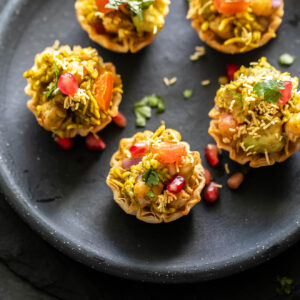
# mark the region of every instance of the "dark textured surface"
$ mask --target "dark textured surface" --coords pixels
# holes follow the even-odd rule
[[[52,141],[50,135],[39,128],[34,119],[25,106],[27,98],[23,93],[25,81],[20,78],[24,70],[32,65],[34,55],[53,42],[56,38],[67,44],[93,45],[74,19],[73,1],[28,1],[12,0],[2,12],[0,37],[1,89],[0,108],[3,113],[0,122],[0,144],[2,183],[10,202],[30,224],[55,246],[72,256],[98,269],[123,276],[143,280],[170,281],[192,281],[213,278],[241,270],[268,259],[298,239],[299,199],[299,153],[284,164],[253,171],[239,191],[233,193],[223,188],[221,200],[215,206],[208,206],[202,203],[196,207],[191,215],[172,224],[156,226],[144,224],[124,214],[112,201],[111,193],[105,184],[105,177],[109,169],[108,162],[121,137],[132,135],[136,131],[132,111],[133,102],[154,91],[164,97],[168,109],[164,115],[153,117],[147,128],[155,129],[163,118],[168,125],[181,131],[185,140],[189,141],[193,149],[201,151],[210,140],[206,133],[208,125],[208,114],[217,86],[217,77],[222,75],[226,62],[248,63],[265,54],[275,65],[279,54],[285,51],[295,54],[299,44],[297,19],[294,14],[299,7],[296,0],[287,1],[287,16],[278,38],[267,46],[251,53],[234,57],[226,56],[208,49],[206,57],[195,63],[189,62],[189,55],[193,53],[194,46],[200,44],[196,35],[185,19],[186,1],[173,1],[166,26],[152,46],[134,56],[109,53],[97,47],[104,59],[115,62],[118,70],[123,76],[125,92],[122,108],[129,120],[129,126],[123,131],[112,125],[101,134],[108,144],[108,149],[100,155],[86,152],[81,142],[72,153],[61,152]],[[178,76],[178,84],[167,89],[161,81],[164,76]],[[193,88],[196,94],[186,102],[181,97],[184,88]],[[224,183],[226,178],[222,169],[214,171],[218,181]],[[293,74],[299,75],[300,60],[289,69]],[[200,85],[202,79],[212,79],[212,84],[205,88]],[[230,164],[231,170],[237,166]],[[55,201],[42,201],[50,198]]]

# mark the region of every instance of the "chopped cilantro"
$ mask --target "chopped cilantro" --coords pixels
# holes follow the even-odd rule
[[[184,90],[183,95],[185,99],[189,99],[193,94],[193,90],[189,89],[185,89],[187,90]]]
[[[275,80],[264,80],[266,81],[259,82],[254,85],[253,89],[259,98],[260,97],[264,96],[264,101],[268,102],[269,103],[278,103],[280,98],[284,97],[283,96],[280,90],[285,88],[285,86],[284,82]]]
[[[282,54],[279,58],[279,63],[282,65],[289,66],[293,64],[295,62],[296,58],[296,57],[291,55],[287,53]]]
[[[57,89],[58,85],[59,74],[59,70],[55,61],[54,62],[54,66],[53,64],[54,70],[55,76],[56,76],[54,84],[52,85],[50,89],[46,92],[45,93],[47,99],[50,99],[52,96],[53,92]]]
[[[145,195],[151,198],[155,198],[155,195],[153,191],[151,190]]]
[[[149,96],[145,96],[142,100],[134,104],[134,112],[136,116],[136,125],[139,127],[145,127],[146,125],[146,120],[150,118],[151,118],[152,112],[151,113],[151,108],[157,108],[156,113],[161,113],[165,111],[165,106],[163,101],[162,98],[153,94]]]
[[[294,280],[290,278],[283,276],[284,277],[278,276],[275,279],[275,281],[278,285],[276,289],[276,292],[280,295],[289,295],[292,293],[293,289]]]
[[[155,186],[159,184],[160,180],[158,173],[151,167],[151,168],[145,171],[142,176],[142,180],[144,181],[146,185],[150,187],[151,189],[146,195],[147,196],[151,198],[155,198],[155,195],[152,189],[153,186]]]
[[[151,167],[151,168],[145,171],[142,176],[142,180],[146,183],[147,186],[152,187],[158,185],[158,184],[160,181],[160,179],[157,172]]]
[[[104,7],[118,10],[119,6],[124,4],[128,4],[130,10],[133,14],[138,16],[142,21],[143,19],[142,11],[148,8],[153,4],[155,0],[109,0],[109,3]]]

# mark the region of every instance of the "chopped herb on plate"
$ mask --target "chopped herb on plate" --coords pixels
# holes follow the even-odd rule
[[[287,53],[282,54],[279,58],[279,63],[282,65],[289,66],[293,64],[295,62],[296,58],[296,57],[291,55]]]
[[[145,96],[142,100],[134,104],[134,112],[136,116],[136,125],[139,127],[145,127],[146,125],[146,120],[150,118],[151,118],[152,112],[151,113],[151,108],[157,108],[156,112],[159,113],[163,113],[165,110],[165,106],[163,101],[161,97],[153,94],[149,96]]]
[[[185,89],[187,90],[184,90],[183,95],[185,99],[189,99],[193,94],[193,90],[189,89]]]

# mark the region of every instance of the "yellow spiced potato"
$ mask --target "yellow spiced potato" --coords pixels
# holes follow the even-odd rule
[[[217,93],[215,100],[215,107],[211,110],[209,115],[213,119],[210,125],[209,132],[215,139],[219,147],[229,151],[232,159],[242,164],[249,162],[251,167],[258,167],[271,165],[277,162],[282,162],[292,155],[297,149],[300,143],[300,95],[297,90],[298,86],[298,77],[291,77],[289,73],[282,73],[274,68],[268,63],[266,58],[262,57],[258,62],[252,63],[249,69],[243,66],[234,75],[234,80],[227,84],[221,86]]]
[[[154,133],[149,131],[137,133],[131,138],[121,139],[118,151],[112,156],[111,163],[111,169],[107,179],[107,183],[113,191],[114,199],[126,213],[134,215],[139,219],[148,223],[152,223],[171,222],[189,213],[192,207],[200,201],[200,194],[205,185],[204,170],[201,163],[200,154],[197,152],[191,152],[187,143],[181,141],[180,133],[172,129],[166,129],[164,124]]]
[[[246,52],[266,44],[271,39],[276,37],[276,32],[282,21],[283,13],[283,0],[271,1],[273,0],[191,0],[188,15],[187,17],[192,20],[192,25],[198,33],[200,38],[210,46],[215,49],[222,52],[234,54],[235,53]]]
[[[78,20],[83,29],[87,31],[91,39],[107,49],[118,52],[136,52],[151,43],[153,39],[160,31],[163,27],[165,22],[165,18],[169,11],[170,0],[139,0],[135,1],[117,0],[76,0],[75,7]]]
[[[60,138],[71,138],[78,134],[85,137],[90,132],[94,134],[104,128],[118,113],[118,107],[121,101],[122,88],[122,84],[120,76],[116,74],[115,67],[110,63],[104,63],[96,50],[92,48],[83,48],[76,46],[72,49],[68,46],[59,46],[57,42],[53,47],[46,48],[44,51],[36,56],[34,66],[24,73],[24,77],[29,81],[25,89],[26,94],[32,98],[28,103],[28,108],[33,112],[36,117],[38,122],[45,130],[53,132],[54,135]]]

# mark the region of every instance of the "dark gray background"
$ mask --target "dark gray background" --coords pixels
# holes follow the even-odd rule
[[[1,206],[3,213],[1,231],[1,254],[7,266],[31,281],[39,288],[66,299],[86,298],[90,299],[110,297],[115,299],[125,297],[130,299],[141,298],[158,298],[158,295],[180,295],[185,299],[201,299],[232,298],[236,295],[247,294],[252,298],[259,293],[275,297],[275,291],[273,277],[277,275],[291,275],[297,277],[295,261],[297,250],[290,250],[288,255],[282,257],[290,257],[289,261],[277,259],[272,265],[268,264],[255,271],[250,271],[245,274],[228,279],[210,283],[175,287],[164,286],[144,285],[113,278],[94,272],[71,261],[48,246],[38,238],[11,213],[7,205],[3,202]],[[162,72],[160,64],[156,65],[157,77],[154,85],[147,76],[147,70],[142,70],[139,86],[140,90],[136,92],[134,97],[141,97],[147,93],[153,92],[153,86],[160,84],[159,89],[169,101],[167,113],[163,117],[178,129],[182,129],[197,108],[197,100],[201,93],[201,100],[206,99],[205,110],[201,115],[200,123],[195,123],[193,127],[207,123],[206,110],[209,110],[212,96],[215,92],[216,84],[205,89],[198,85],[200,80],[209,78],[216,82],[217,77],[222,74],[226,61],[233,60],[246,63],[250,60],[255,59],[266,51],[271,56],[274,63],[282,50],[295,52],[299,41],[297,37],[297,31],[298,19],[293,12],[295,1],[289,1],[289,18],[283,26],[278,41],[280,48],[274,42],[265,48],[244,56],[234,59],[208,50],[207,59],[196,65],[191,65],[187,57],[194,50],[192,45],[186,46],[185,43],[174,45],[174,39],[163,33],[160,39],[172,48],[165,49],[164,58],[169,64],[170,69]],[[291,218],[297,220],[297,209],[291,214],[294,204],[288,196],[292,194],[290,189],[282,190],[282,185],[292,186],[290,182],[298,180],[297,169],[295,174],[286,174],[286,170],[291,170],[298,159],[294,158],[285,164],[268,170],[253,173],[247,184],[241,191],[242,195],[247,189],[250,196],[246,202],[249,207],[243,220],[248,228],[247,215],[251,217],[250,221],[254,226],[254,230],[251,234],[255,235],[257,230],[268,230],[275,233],[281,225],[285,226],[291,224]],[[52,43],[55,36],[54,29],[58,38],[62,38],[67,42],[74,43],[74,39],[84,45],[89,44],[85,34],[81,31],[75,22],[71,24],[68,19],[72,17],[65,10],[66,20],[59,27],[51,23],[56,10],[49,10],[45,15],[45,9],[29,27],[24,28],[24,23],[18,24],[16,35],[20,35],[25,29],[27,33],[35,32],[35,38],[29,43],[33,53],[24,47],[24,39],[21,43],[23,48],[18,49],[12,60],[15,71],[20,73],[26,67],[30,66],[34,52],[41,50],[41,45]],[[10,151],[14,151],[16,147],[26,153],[34,139],[39,141],[38,145],[34,145],[32,159],[25,161],[20,157],[14,162],[19,167],[30,166],[35,171],[34,165],[39,163],[31,161],[41,154],[39,158],[43,162],[48,159],[57,166],[58,161],[68,171],[68,162],[64,160],[65,154],[56,149],[48,135],[37,127],[33,119],[27,111],[21,110],[19,119],[24,121],[23,127],[17,122],[13,122],[13,128],[18,126],[27,134],[32,130],[31,137],[27,136],[17,138],[13,135],[8,137],[13,144],[13,149],[10,142],[6,145]],[[249,191],[249,187],[253,187],[258,180],[266,178],[275,172],[289,176],[277,182],[278,188],[274,188],[269,180],[269,186],[260,186],[277,197],[275,203],[270,202],[258,205],[258,210],[252,210],[251,203],[257,203]],[[175,119],[172,115],[181,104],[178,100],[179,94],[184,87],[193,87],[197,93],[186,106],[190,114],[179,120]],[[34,200],[42,200],[53,195],[53,191],[56,187],[51,186],[51,173],[49,181],[43,182],[48,189],[40,188],[32,177],[28,178],[31,188],[30,192]],[[83,148],[72,154],[70,160],[79,159],[75,167],[80,171],[81,166],[92,168],[92,163],[97,160],[96,156],[84,153],[82,158],[80,152]],[[228,209],[236,204],[234,197],[227,203],[228,198],[223,196],[224,201],[214,207],[200,206],[201,215],[206,212],[212,216],[217,215],[226,204]],[[7,275],[2,276],[8,282],[3,282],[3,291],[11,293],[20,289],[22,283]],[[149,67],[150,55],[155,55],[155,44],[150,49],[134,57],[130,55],[127,63],[140,63],[142,56]],[[162,73],[169,77],[173,75],[178,76],[181,82],[174,88],[166,89],[161,82]],[[114,207],[112,216],[116,216],[121,219],[122,224],[132,229],[139,223],[123,215],[118,208]],[[11,105],[16,106],[23,89],[23,81],[19,86],[10,85],[6,87],[13,97]],[[117,138],[123,135],[128,135],[135,130],[132,123],[124,132],[114,128],[102,134],[107,138],[111,134]],[[126,73],[127,64],[122,66],[122,56],[111,54],[103,51],[103,55],[115,61],[121,72]],[[32,15],[37,15],[37,11],[27,11],[25,6],[16,11],[16,19],[20,13],[22,18],[28,21]],[[191,226],[191,217],[168,228],[185,230]],[[273,208],[274,203],[278,211],[266,215],[257,223],[255,213],[259,215]],[[181,51],[185,53],[186,66],[175,65]],[[168,28],[177,22],[183,22],[183,15],[178,20],[176,15],[171,13]],[[199,131],[199,136],[203,136],[201,147],[210,139],[204,135],[204,125]],[[201,44],[191,29],[187,35],[192,37],[193,45]],[[129,77],[125,76],[124,81],[128,90],[135,92],[130,83]],[[150,124],[150,128],[155,128],[160,118],[154,117]],[[215,257],[222,256],[223,249],[213,249]],[[131,114],[131,105],[122,105],[127,115]],[[47,178],[47,172],[40,171],[35,178]],[[194,79],[187,76],[191,67],[197,75]],[[16,73],[9,71],[7,76],[13,83]],[[85,184],[93,184],[95,179],[87,175]],[[226,180],[220,169],[216,176],[221,180]],[[272,247],[272,252],[280,250],[282,243]],[[258,254],[262,252],[264,244],[258,242]],[[258,255],[258,260],[270,257],[269,252],[264,256]],[[199,141],[189,138],[193,145],[197,146]],[[297,63],[291,70],[298,75]],[[287,201],[283,204],[279,202],[284,195]],[[78,31],[76,39],[71,34],[74,30]],[[27,285],[25,288],[28,293],[34,293]],[[110,155],[109,151],[104,154],[103,161]],[[45,145],[51,153],[44,152],[43,145]],[[2,267],[1,272],[5,274],[8,270]],[[22,8],[27,13],[26,18],[22,13]],[[188,130],[184,130],[184,135],[188,137]],[[39,5],[31,5],[30,8],[39,7]],[[13,33],[10,37],[13,41],[15,37]],[[280,222],[276,223],[276,218],[281,218]],[[141,224],[140,228],[144,229],[147,227]],[[185,35],[179,29],[178,34]],[[209,67],[215,62],[215,68]],[[34,3],[45,3],[36,0]],[[130,103],[137,99],[129,99]],[[69,2],[63,2],[68,7]],[[283,209],[285,203],[288,209]],[[169,244],[163,244],[166,249]],[[171,245],[172,250],[177,245]],[[51,210],[51,203],[47,210]],[[172,99],[177,99],[173,104]],[[10,116],[8,111],[6,118]],[[67,180],[64,176],[61,180]],[[225,223],[224,229],[228,228]],[[2,50],[6,48],[3,44]],[[71,184],[69,188],[74,188]],[[275,199],[265,199],[271,201]],[[139,253],[144,253],[147,249]],[[172,53],[167,52],[171,49]],[[21,119],[25,116],[26,120]],[[68,204],[69,199],[64,205]]]

